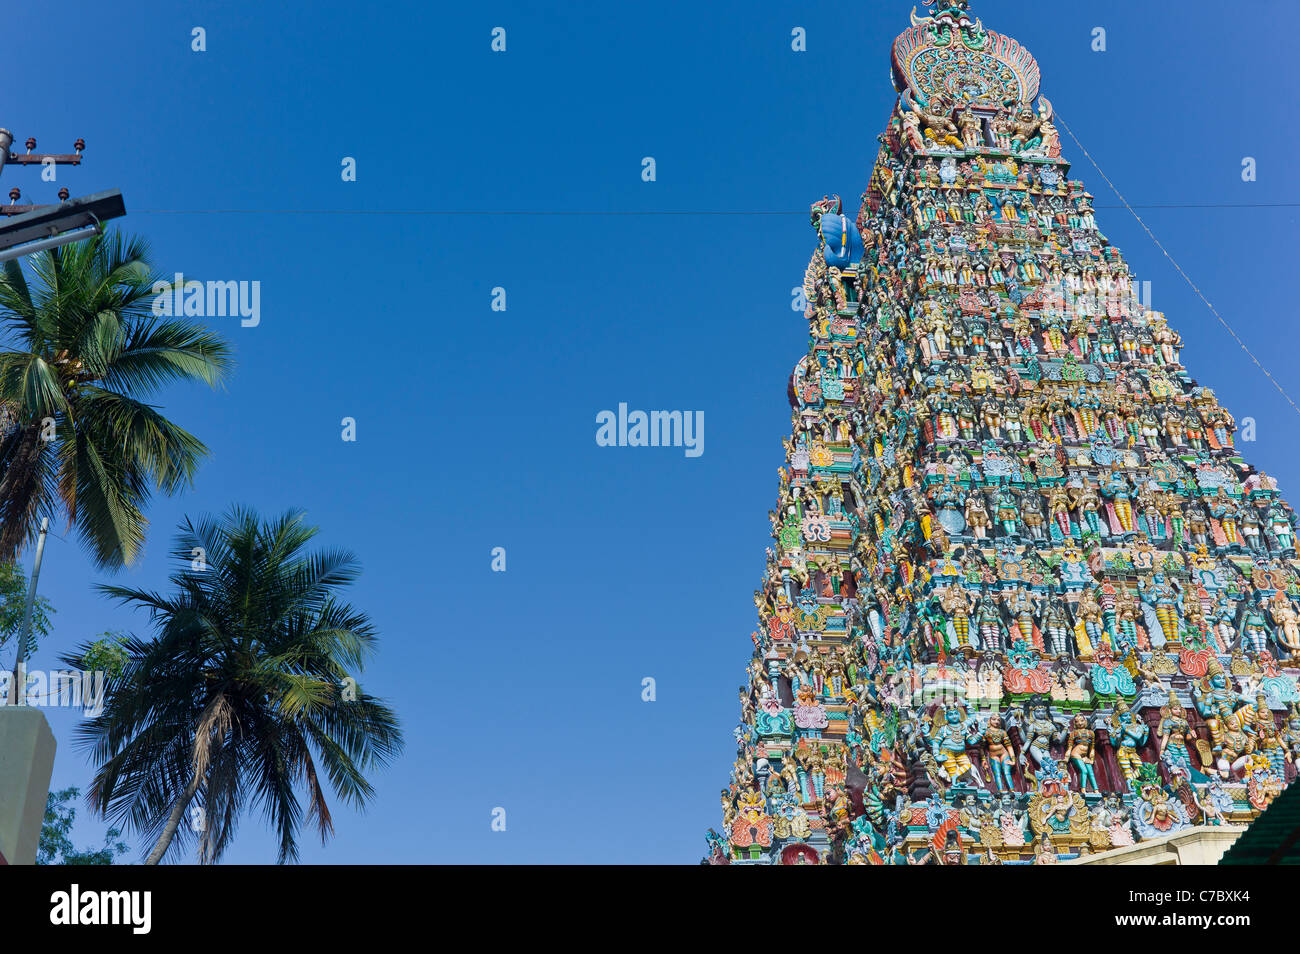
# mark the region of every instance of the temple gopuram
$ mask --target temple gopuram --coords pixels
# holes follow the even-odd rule
[[[1295,513],[1270,478],[1243,461],[1234,442],[1235,420],[1182,364],[1178,331],[1144,303],[1130,266],[1097,226],[1092,196],[1072,177],[1034,57],[1014,40],[985,28],[962,0],[946,0],[920,16],[892,44],[892,75],[899,95],[856,216],[832,196],[811,206],[818,243],[803,279],[810,343],[788,380],[792,419],[762,585],[754,594],[758,616],[721,831],[709,831],[707,862],[728,864],[1032,864],[1068,862],[1201,828],[1248,825],[1295,776],[1300,746],[1300,584]]]

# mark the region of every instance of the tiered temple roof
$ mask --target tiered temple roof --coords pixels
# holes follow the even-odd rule
[[[759,616],[721,832],[709,832],[709,860],[716,863],[1048,863],[1204,825],[1249,823],[1294,778],[1300,746],[1300,618],[1294,514],[1271,479],[1238,456],[1234,419],[1181,363],[1179,334],[1143,301],[1131,269],[1094,220],[1093,197],[1071,175],[1033,57],[1013,39],[990,31],[954,0],[933,7],[894,41],[892,70],[899,95],[856,217],[830,196],[811,207],[819,242],[803,281],[810,343],[789,378],[792,425],[762,587],[754,592]]]

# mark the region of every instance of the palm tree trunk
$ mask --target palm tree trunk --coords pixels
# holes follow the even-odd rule
[[[201,783],[201,777],[196,773],[184,792],[179,796],[173,805],[166,824],[145,862],[146,865],[157,865],[169,847],[179,827],[180,822],[186,808],[193,799]]]
[[[38,421],[26,425],[0,482],[0,562],[7,563],[15,562],[22,547],[28,541],[39,482],[38,464],[42,450],[40,439],[42,424]]]

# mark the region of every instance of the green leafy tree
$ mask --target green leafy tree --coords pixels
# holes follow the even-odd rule
[[[28,582],[22,569],[13,563],[2,563],[0,567],[0,648],[4,648],[21,630],[28,588]],[[51,618],[55,611],[50,601],[38,594],[33,602],[32,625],[29,649],[34,650],[41,639],[51,632]]]
[[[128,847],[121,839],[121,831],[116,828],[109,828],[105,835],[103,848],[77,850],[70,837],[76,815],[74,804],[80,793],[76,786],[49,793],[37,850],[36,865],[113,865],[116,858],[128,852]]]
[[[339,799],[361,809],[374,792],[366,773],[389,762],[404,746],[397,717],[384,703],[362,692],[355,679],[378,639],[368,616],[340,600],[336,591],[356,580],[360,565],[347,551],[306,551],[316,532],[296,510],[266,521],[238,507],[219,518],[183,522],[173,553],[181,568],[170,577],[174,595],[117,586],[100,586],[109,597],[149,611],[155,634],[150,640],[131,635],[119,642],[127,657],[119,674],[107,682],[104,712],[78,729],[79,740],[98,767],[88,799],[102,816],[155,842],[145,863],[156,864],[175,846],[197,839],[200,860],[216,862],[229,845],[245,808],[257,804],[279,836],[278,862],[297,860],[299,829],[305,818],[326,841],[334,826],[320,770]],[[197,546],[206,559],[190,563]],[[74,665],[88,649],[64,660]]]
[[[148,248],[141,240],[113,232],[28,257],[31,282],[17,260],[5,263],[0,278],[0,562],[12,562],[36,532],[41,517],[64,515],[99,568],[115,569],[132,562],[140,552],[147,524],[142,510],[154,488],[168,494],[189,486],[206,447],[144,400],[170,381],[199,381],[217,387],[230,367],[229,346],[221,336],[188,319],[153,315],[154,286],[163,280],[149,262]]]
[[[112,679],[120,675],[129,659],[129,655],[126,647],[127,637],[122,633],[107,631],[86,646],[80,661],[82,669],[89,672],[104,671],[106,679]]]

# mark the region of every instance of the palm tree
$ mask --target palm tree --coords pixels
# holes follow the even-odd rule
[[[317,765],[338,797],[360,809],[374,792],[365,774],[399,754],[404,740],[395,714],[382,702],[363,693],[355,680],[378,638],[368,617],[337,598],[335,591],[358,577],[359,564],[345,551],[304,552],[316,532],[297,510],[264,522],[252,511],[236,508],[219,518],[182,523],[173,556],[184,564],[171,578],[173,597],[109,584],[99,589],[120,602],[148,609],[156,633],[150,640],[132,636],[122,641],[127,660],[118,674],[108,677],[103,712],[79,729],[79,740],[99,766],[87,799],[100,815],[156,841],[145,864],[157,864],[172,846],[197,836],[201,861],[216,862],[229,845],[243,810],[255,802],[279,835],[279,863],[298,859],[297,835],[305,812],[297,791],[306,793],[306,818],[326,841],[334,826]],[[66,665],[80,666],[86,647],[63,658]],[[187,812],[204,824],[180,826]]]
[[[147,523],[141,511],[153,487],[169,494],[189,485],[206,446],[142,400],[170,381],[195,379],[216,387],[230,368],[230,348],[221,336],[185,318],[158,318],[151,307],[161,279],[149,263],[148,247],[140,240],[112,233],[29,257],[32,285],[16,260],[5,263],[0,281],[0,563],[13,561],[34,533],[40,517],[63,511],[99,568],[117,569],[139,555]]]

